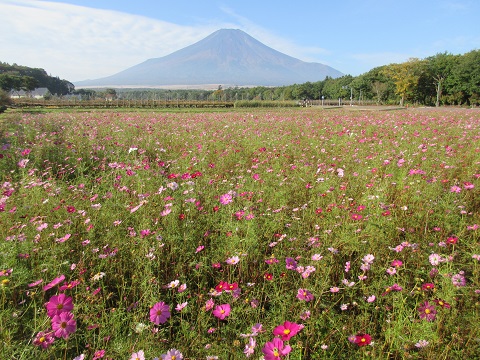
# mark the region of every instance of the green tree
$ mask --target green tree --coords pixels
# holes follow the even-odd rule
[[[452,69],[452,91],[455,95],[456,100],[460,103],[467,104],[477,104],[480,97],[480,50],[474,50],[459,57],[457,65]]]
[[[433,80],[433,84],[435,88],[435,105],[436,107],[440,106],[440,101],[442,96],[443,86],[446,79],[451,76],[453,70],[457,62],[457,57],[451,54],[444,52],[431,57],[426,58],[428,71],[427,75],[429,79]]]
[[[31,92],[37,88],[39,84],[39,81],[35,78],[31,76],[23,76],[22,79],[22,89],[27,92]]]
[[[408,95],[412,95],[415,93],[419,78],[421,69],[421,65],[422,61],[416,58],[410,58],[407,62],[396,64],[390,64],[384,68],[385,75],[389,77],[394,81],[396,88],[396,92],[400,97],[400,106],[403,106],[406,99]]]
[[[0,90],[0,113],[6,110],[8,104],[9,105],[11,102],[11,100],[9,94],[5,91],[1,89]]]

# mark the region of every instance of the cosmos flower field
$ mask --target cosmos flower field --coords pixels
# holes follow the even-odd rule
[[[0,358],[5,359],[351,359],[471,359],[480,357],[480,110],[472,109],[369,111],[328,110],[305,108],[200,113],[128,112],[109,111],[32,114],[9,113],[0,118]]]

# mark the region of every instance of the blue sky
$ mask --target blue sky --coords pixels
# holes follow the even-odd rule
[[[202,39],[218,29],[225,28],[241,29],[270,47],[304,61],[324,63],[346,74],[357,76],[377,66],[405,61],[412,57],[423,58],[442,52],[461,54],[480,48],[480,0],[344,0],[340,2],[317,0],[298,1],[238,0],[149,0],[0,0],[0,61],[43,68],[52,75],[72,81],[93,79],[111,75],[151,58],[164,56]]]

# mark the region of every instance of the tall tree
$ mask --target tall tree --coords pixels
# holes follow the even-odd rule
[[[384,68],[385,74],[391,78],[392,78],[396,86],[396,92],[400,97],[400,106],[403,106],[406,98],[408,94],[413,94],[416,89],[416,86],[418,83],[422,61],[417,58],[410,58],[407,62],[396,64],[390,64]]]
[[[427,64],[429,76],[433,79],[435,87],[436,95],[435,107],[440,106],[440,100],[442,95],[443,85],[445,81],[451,74],[456,62],[456,58],[454,55],[444,52],[431,57],[427,58]]]

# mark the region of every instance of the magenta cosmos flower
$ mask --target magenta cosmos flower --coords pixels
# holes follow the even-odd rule
[[[61,282],[65,280],[65,276],[63,274],[53,280],[49,283],[43,287],[43,291],[46,291],[61,283]]]
[[[36,336],[33,342],[34,345],[41,347],[44,349],[48,348],[54,341],[53,333],[51,332],[46,332],[40,331]]]
[[[420,318],[430,322],[435,320],[436,316],[436,313],[435,306],[431,304],[427,301],[425,301],[418,309],[419,314]]]
[[[288,345],[285,346],[282,340],[278,338],[274,338],[271,342],[267,342],[262,349],[262,351],[264,355],[264,359],[267,360],[278,360],[287,355],[291,352],[291,347]]]
[[[219,200],[222,205],[226,205],[232,202],[233,200],[232,195],[228,193],[221,195]]]
[[[163,302],[157,302],[150,310],[150,321],[157,325],[165,323],[167,320],[171,315],[169,306]]]
[[[227,317],[228,317],[231,311],[231,308],[229,304],[223,304],[221,305],[217,305],[213,311],[213,315],[221,320],[223,320]]]
[[[447,302],[443,300],[439,299],[435,299],[437,300],[432,300],[436,303],[435,304],[443,308],[450,309],[451,307],[451,305]]]
[[[298,324],[287,321],[285,321],[284,324],[278,326],[273,330],[273,334],[277,336],[280,336],[283,341],[287,341],[292,337],[298,333],[302,328],[302,326]]]
[[[54,333],[54,336],[58,338],[63,337],[61,338],[67,339],[71,333],[76,332],[76,322],[72,313],[68,312],[63,312],[62,314],[56,315],[51,319],[51,323],[52,329]]]
[[[369,345],[371,342],[371,336],[368,334],[358,334],[360,335],[356,335],[354,339],[354,343],[358,345],[360,347]]]
[[[53,318],[53,316],[58,315],[64,312],[71,312],[73,309],[73,305],[72,298],[67,296],[64,294],[58,294],[60,295],[55,295],[51,297],[49,301],[46,305],[47,313],[50,318]]]
[[[299,300],[303,300],[307,302],[314,300],[314,296],[309,290],[300,288],[299,290],[298,288],[297,296],[296,296]]]

